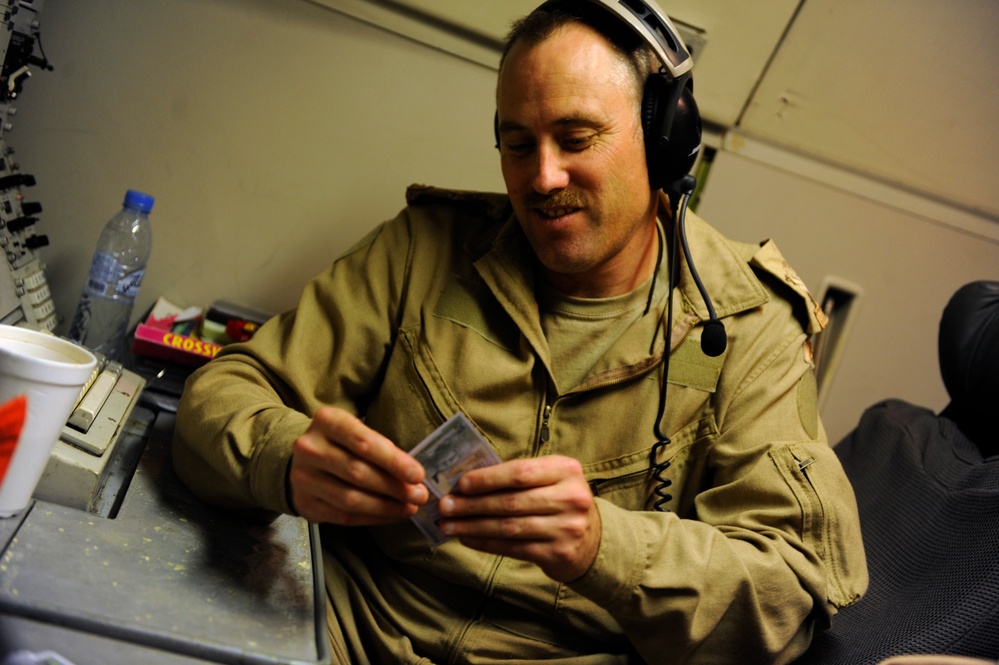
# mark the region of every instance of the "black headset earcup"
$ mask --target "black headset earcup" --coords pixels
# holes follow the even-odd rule
[[[668,190],[673,183],[678,181],[689,173],[697,157],[701,143],[701,121],[698,109],[690,86],[674,80],[663,74],[653,74],[646,81],[641,108],[647,163],[650,181],[654,188]]]

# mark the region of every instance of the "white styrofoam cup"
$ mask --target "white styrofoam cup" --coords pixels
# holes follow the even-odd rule
[[[63,426],[67,421],[84,385],[96,366],[96,359],[92,353],[81,347],[50,334],[20,327],[0,325],[0,405],[20,395],[27,395],[27,413],[19,439],[0,484],[0,517],[9,517],[23,511],[28,505]]]

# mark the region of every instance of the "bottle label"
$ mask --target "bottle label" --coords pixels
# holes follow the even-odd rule
[[[95,254],[88,278],[87,289],[90,293],[97,295],[112,296],[118,295],[133,298],[137,296],[144,274],[144,269],[129,271],[127,267],[119,262],[110,253],[98,251]]]

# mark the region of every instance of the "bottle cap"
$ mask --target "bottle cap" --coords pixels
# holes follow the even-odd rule
[[[135,208],[142,212],[147,213],[152,210],[154,202],[154,197],[139,191],[130,189],[126,191],[123,205],[126,207]]]

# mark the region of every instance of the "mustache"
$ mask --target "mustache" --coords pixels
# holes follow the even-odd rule
[[[536,208],[581,208],[585,207],[585,201],[582,195],[577,191],[565,189],[567,190],[560,190],[551,194],[541,194],[537,192],[531,192],[524,196],[524,201],[529,207]]]

